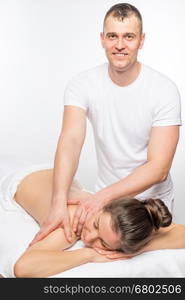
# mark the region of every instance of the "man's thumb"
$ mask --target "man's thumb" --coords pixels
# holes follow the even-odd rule
[[[72,234],[71,227],[69,222],[65,222],[67,223],[64,223],[63,228],[64,228],[64,232],[66,237],[69,242],[72,242]]]
[[[67,202],[67,204],[76,205],[78,205],[80,202],[80,200],[76,198],[69,198]]]
[[[43,225],[43,229],[41,226],[41,228],[38,233],[37,233],[32,241],[29,245],[30,246],[31,246],[37,242],[41,240],[46,236],[48,235],[51,230],[51,229],[44,226]]]

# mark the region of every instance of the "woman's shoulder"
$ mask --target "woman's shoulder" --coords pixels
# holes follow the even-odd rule
[[[172,223],[172,224],[166,227],[161,228],[159,229],[159,233],[178,232],[185,232],[185,225],[174,223]]]

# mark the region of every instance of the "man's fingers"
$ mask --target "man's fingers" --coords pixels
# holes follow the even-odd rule
[[[67,222],[64,222],[63,227],[65,235],[67,239],[71,244],[72,240],[72,234],[71,227],[69,219]]]
[[[81,235],[83,224],[82,226],[79,222],[78,227],[76,234],[79,238]]]
[[[78,223],[77,234],[76,232],[77,236],[80,236],[82,231],[83,226],[85,222],[88,212],[87,211],[83,211],[81,215],[80,219]]]
[[[45,226],[44,224],[43,229],[42,227],[38,233],[37,233],[32,241],[29,245],[30,246],[31,246],[37,242],[41,240],[45,237],[53,230],[53,226],[49,225],[51,226]]]
[[[44,232],[41,232],[37,233],[32,241],[29,245],[30,246],[31,246],[37,242],[43,239],[47,234],[47,231],[46,233]]]
[[[80,218],[83,211],[83,208],[80,206],[79,206],[76,211],[75,214],[73,222],[73,224],[72,228],[74,232],[76,232],[78,227],[78,223]]]
[[[80,202],[80,200],[76,198],[69,198],[67,202],[68,206],[69,204],[74,205],[78,205]]]
[[[38,232],[35,236],[34,238],[29,245],[29,248],[31,246],[42,239],[44,236],[43,237],[42,233]]]

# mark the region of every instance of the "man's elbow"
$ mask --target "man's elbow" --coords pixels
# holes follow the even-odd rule
[[[154,184],[158,183],[162,183],[163,182],[167,179],[169,172],[170,168],[168,164],[168,166],[162,166],[161,162],[154,160],[148,162],[151,168],[152,169],[150,169],[152,173],[151,173],[153,177]]]
[[[164,182],[167,178],[168,175],[164,175],[162,176],[161,176],[158,182],[160,183]]]
[[[160,174],[159,175],[158,183],[162,183],[163,182],[167,179],[168,175],[169,172],[166,170],[161,170]]]

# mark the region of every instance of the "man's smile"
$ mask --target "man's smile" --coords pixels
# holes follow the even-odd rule
[[[114,51],[113,55],[121,57],[127,56],[129,54],[125,53],[115,53]]]

